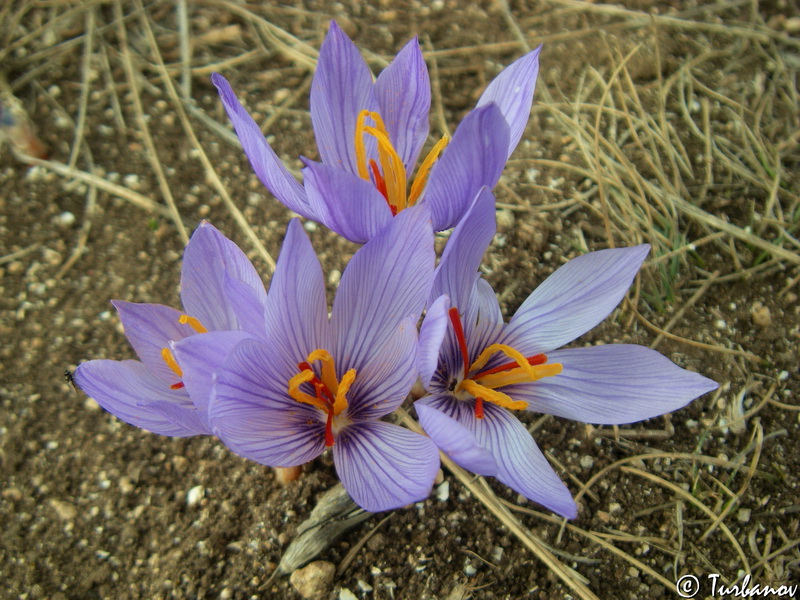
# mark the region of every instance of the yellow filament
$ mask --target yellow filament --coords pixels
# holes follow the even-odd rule
[[[208,331],[200,322],[197,318],[189,316],[184,314],[179,319],[179,324],[187,324],[191,327],[198,333],[205,333]]]
[[[356,161],[359,175],[362,179],[369,180],[369,174],[366,157],[366,150],[363,136],[365,126],[364,122],[366,117],[370,115],[370,111],[362,110],[359,114],[357,119],[355,135],[355,145]]]
[[[318,349],[307,355],[307,361],[310,365],[317,361],[322,362],[322,369],[321,380],[328,389],[332,395],[336,396],[338,391],[338,383],[335,372],[334,362],[330,353],[322,349]]]
[[[312,371],[304,369],[289,380],[288,389],[289,395],[295,400],[302,403],[309,404],[327,412],[327,404],[315,396],[303,392],[299,389],[302,384],[309,382],[316,376]]]
[[[514,410],[523,410],[529,405],[524,401],[516,401],[507,395],[498,391],[484,386],[472,380],[465,379],[458,386],[477,398],[481,398],[486,401],[489,401],[502,407]]]
[[[450,138],[448,135],[444,135],[436,144],[423,161],[418,170],[411,188],[407,204],[409,206],[414,206],[418,200],[426,184],[430,170],[444,148],[449,144]]]
[[[473,363],[470,367],[470,372],[478,370],[484,366],[495,353],[501,352],[518,364],[528,375],[533,380],[538,379],[532,367],[525,356],[510,346],[503,344],[492,344],[485,349]]]
[[[383,172],[383,176],[386,183],[387,199],[390,204],[396,207],[398,213],[406,207],[406,194],[407,178],[405,168],[402,160],[392,145],[381,119],[377,113],[371,113],[372,118],[378,123],[378,127],[364,127],[364,131],[374,136],[378,143],[378,151],[379,159]]]
[[[476,376],[474,380],[478,382],[483,386],[491,389],[519,383],[538,380],[543,378],[557,375],[561,373],[563,369],[563,365],[559,363],[549,363],[547,364],[531,366],[529,370],[520,368],[516,368],[506,371],[486,375],[482,377]],[[534,371],[532,376],[530,371]]]
[[[163,359],[167,365],[178,377],[182,377],[183,374],[182,371],[169,348],[163,348],[161,353]]]
[[[346,399],[346,395],[355,379],[356,375],[355,369],[349,369],[344,375],[338,387],[338,392],[336,393],[335,400],[333,407],[333,414],[338,415],[347,408],[348,404]]]

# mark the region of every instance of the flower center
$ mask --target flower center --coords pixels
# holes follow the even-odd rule
[[[169,368],[179,377],[183,376],[182,370],[178,364],[171,351],[168,347],[163,347],[161,353],[163,359]],[[207,329],[203,326],[197,318],[183,314],[179,319],[179,324],[187,324],[191,327],[198,333],[206,333]],[[176,390],[184,387],[184,383],[180,381],[169,386],[171,389]]]
[[[291,397],[299,402],[311,405],[323,411],[326,415],[325,441],[328,448],[334,445],[333,427],[333,418],[343,412],[348,406],[346,395],[356,378],[356,369],[350,369],[342,376],[341,380],[337,380],[333,358],[326,350],[316,349],[308,355],[305,362],[298,363],[299,372],[288,381],[288,392]],[[320,376],[315,372],[312,366],[316,361],[321,363]],[[315,391],[313,395],[300,388],[305,384],[306,390],[310,386]]]
[[[442,151],[448,145],[450,138],[446,135],[442,137],[424,159],[419,168],[410,190],[407,195],[408,180],[404,164],[391,142],[383,120],[377,112],[364,110],[359,113],[355,134],[355,149],[359,175],[362,179],[371,180],[387,201],[394,217],[405,208],[415,205],[423,191],[432,167]],[[372,135],[377,140],[378,162],[373,159],[367,161],[364,134]],[[366,118],[372,119],[374,125],[366,125]]]
[[[547,358],[544,354],[526,357],[510,346],[503,344],[492,344],[482,351],[476,360],[470,364],[466,341],[458,309],[453,306],[448,313],[459,347],[463,361],[463,377],[454,387],[453,392],[463,391],[476,398],[475,417],[481,420],[484,416],[483,404],[484,400],[512,410],[524,410],[527,406],[527,402],[514,400],[506,394],[497,390],[497,388],[518,383],[535,381],[545,377],[554,376],[562,372],[563,366],[559,363],[546,364]],[[512,361],[492,368],[480,371],[497,352],[505,354]]]

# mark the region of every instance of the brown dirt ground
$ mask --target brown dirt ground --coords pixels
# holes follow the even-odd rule
[[[299,598],[285,576],[264,585],[297,527],[335,478],[331,459],[323,455],[298,482],[281,488],[269,469],[235,456],[213,438],[167,439],[122,423],[70,388],[62,372],[87,359],[132,357],[109,302],[111,298],[177,305],[182,241],[170,219],[85,183],[16,159],[7,143],[0,152],[0,335],[0,598]],[[679,177],[706,213],[796,255],[799,189],[797,99],[782,82],[795,81],[800,63],[796,35],[800,15],[790,2],[709,4],[687,0],[627,2],[625,9],[563,0],[537,3],[465,2],[297,2],[274,8],[212,1],[188,4],[193,46],[192,98],[203,112],[228,127],[206,68],[253,51],[252,57],[220,67],[261,121],[270,117],[273,146],[296,168],[298,154],[315,155],[305,90],[310,72],[303,59],[256,25],[253,13],[318,49],[329,19],[335,16],[376,67],[418,33],[438,73],[440,109],[432,119],[432,133],[441,133],[439,115],[453,128],[499,69],[525,51],[510,22],[520,27],[530,45],[544,41],[538,108],[497,193],[504,212],[485,269],[508,315],[565,258],[610,245],[593,179],[567,167],[580,164],[580,150],[548,106],[569,106],[596,73],[607,80],[622,55],[635,51],[627,69],[646,106],[656,112],[653,89],[700,56],[692,72],[706,87],[694,89],[712,128],[735,142],[727,147],[734,155],[746,145],[724,101],[731,98],[772,155],[738,170],[703,159],[704,146],[683,123],[676,85],[666,96],[665,115],[691,159]],[[798,261],[770,255],[726,231],[688,251],[682,246],[721,230],[677,212],[659,231],[683,248],[670,259],[644,268],[639,294],[578,343],[654,342],[657,336],[637,315],[664,329],[678,310],[686,309],[657,348],[676,362],[720,381],[722,388],[667,418],[639,424],[617,438],[562,419],[530,420],[537,438],[575,494],[594,475],[601,474],[582,498],[574,530],[545,512],[515,513],[600,598],[658,598],[676,594],[672,582],[685,573],[701,577],[703,597],[712,594],[706,575],[719,572],[729,584],[746,571],[761,585],[800,582],[798,366]],[[164,203],[135,112],[113,2],[11,2],[1,10],[2,64],[9,83],[35,123],[53,162],[69,164],[84,97],[87,115],[75,167]],[[377,598],[578,598],[447,472],[449,494],[394,513],[321,596]],[[252,248],[208,178],[167,94],[134,3],[122,3],[137,85],[166,180],[188,227],[207,217],[249,252]],[[223,183],[271,255],[276,258],[289,215],[258,183],[240,150],[198,119],[191,123]],[[175,10],[170,2],[151,2],[145,10],[164,58],[178,81],[180,58]],[[326,270],[342,269],[354,249],[321,227],[309,227]],[[381,519],[373,518],[336,541],[320,558],[337,564]],[[611,219],[616,245],[651,236],[620,219]],[[654,163],[627,138],[633,168],[655,182]],[[537,509],[491,481],[496,495],[523,509]],[[583,535],[588,531],[641,563],[639,567]],[[63,267],[91,222],[86,248],[70,268]],[[667,456],[637,459],[600,473],[618,460],[654,452]],[[201,501],[189,507],[186,493],[201,485]],[[724,513],[721,527],[704,537],[713,517]],[[268,277],[268,265],[253,251],[256,266]],[[83,68],[90,29],[89,71]],[[782,179],[770,195],[776,167]],[[688,299],[710,281],[694,304]]]

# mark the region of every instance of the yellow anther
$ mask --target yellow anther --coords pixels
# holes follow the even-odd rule
[[[169,348],[163,348],[161,353],[163,359],[167,365],[178,377],[182,377],[183,375],[182,371]]]
[[[529,405],[524,401],[515,401],[510,396],[498,391],[484,386],[472,380],[466,379],[459,384],[459,387],[469,393],[473,396],[493,403],[505,408],[513,410],[523,410]]]
[[[315,396],[303,392],[299,389],[302,384],[307,383],[315,378],[314,372],[309,370],[304,369],[289,380],[288,387],[288,394],[295,400],[302,403],[309,404],[327,412],[327,403]]]
[[[356,378],[356,369],[349,369],[344,375],[338,386],[338,391],[335,396],[335,401],[333,407],[333,414],[338,415],[346,409],[348,405],[346,398],[346,395]]]
[[[306,360],[310,365],[319,360],[322,364],[322,368],[321,381],[327,388],[332,395],[336,396],[338,392],[338,382],[336,376],[334,362],[333,358],[328,351],[321,349],[317,349],[309,354]]]
[[[414,206],[419,198],[426,185],[430,170],[440,154],[449,143],[450,139],[449,135],[444,135],[436,144],[423,161],[418,170],[411,188],[407,204],[409,206]]]
[[[198,333],[205,333],[208,331],[200,322],[197,318],[184,314],[179,319],[179,324],[187,324],[191,327]]]
[[[529,369],[515,368],[510,370],[483,376],[477,376],[473,379],[478,382],[483,386],[493,389],[509,385],[526,382],[535,381],[543,378],[557,375],[561,373],[563,369],[562,363],[549,363],[548,364],[529,366]]]
[[[538,379],[532,367],[525,356],[510,346],[503,344],[492,344],[485,349],[473,363],[470,367],[470,372],[478,370],[485,366],[491,357],[498,352],[501,352],[518,364],[520,368],[524,370],[532,380]]]
[[[357,119],[355,135],[355,147],[356,161],[359,175],[362,179],[369,180],[369,174],[366,156],[366,151],[364,137],[365,119],[370,115],[370,111],[362,110],[359,114]]]

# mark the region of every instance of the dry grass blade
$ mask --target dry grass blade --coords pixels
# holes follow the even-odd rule
[[[121,2],[117,0],[114,5],[115,14],[124,67],[136,114],[138,127],[141,132],[147,151],[147,156],[156,174],[161,192],[169,209],[170,216],[184,245],[188,244],[189,236],[182,220],[168,183],[146,119],[130,51],[127,40],[127,33],[122,16],[123,12]],[[143,11],[142,7],[138,6],[139,11]]]
[[[468,490],[542,562],[565,584],[583,599],[597,599],[596,595],[587,588],[583,582],[577,579],[571,569],[562,564],[542,543],[511,514],[507,508],[488,487],[483,487],[478,485],[475,478],[453,462],[450,458],[441,453],[441,459],[444,464]],[[398,408],[397,413],[402,423],[412,430],[422,434],[422,429],[417,422],[413,420],[405,410]]]
[[[230,195],[220,179],[198,139],[184,109],[183,104],[168,73],[162,56],[148,19],[140,0],[135,3],[141,12],[141,22],[151,49],[156,58],[162,81],[177,111],[185,132],[189,137],[203,164],[207,175],[213,185],[217,190],[234,219],[271,270],[275,269],[275,262],[242,213],[233,201]]]

